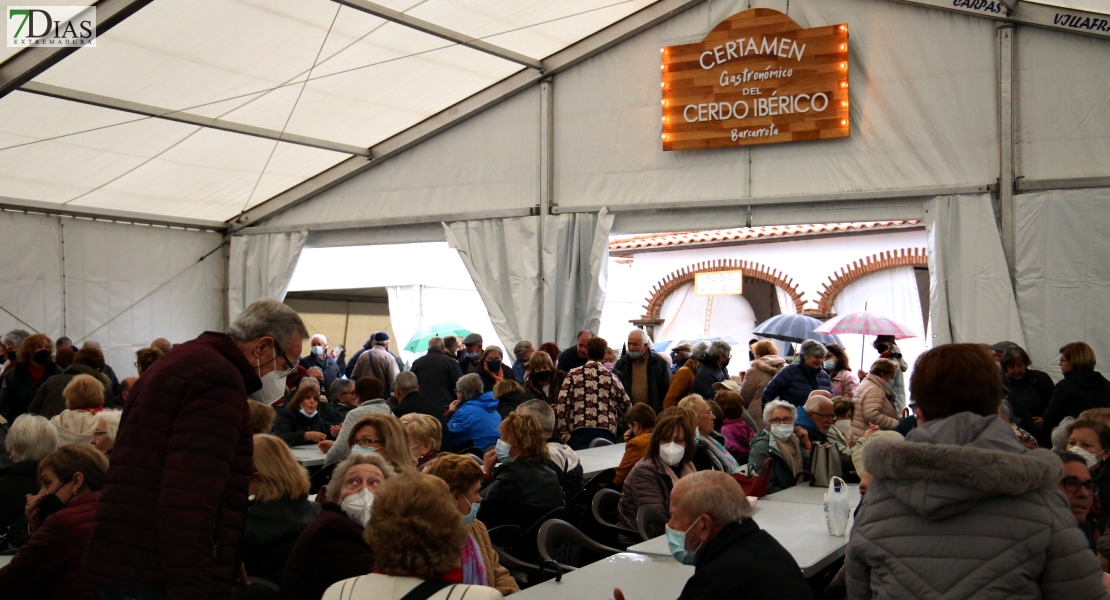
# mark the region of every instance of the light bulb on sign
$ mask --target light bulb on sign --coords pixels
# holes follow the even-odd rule
[[[660,52],[664,54],[666,53],[666,49],[665,48],[661,48]]]
[[[662,137],[663,140],[665,140],[669,137],[665,134],[663,134]]]
[[[666,87],[666,84],[665,83],[661,83],[661,87],[664,88]]]
[[[667,117],[663,117],[662,120],[664,123],[668,121]]]
[[[661,65],[661,70],[665,70],[666,66],[665,65]]]
[[[840,67],[842,70],[846,70],[848,65],[847,64],[846,62],[840,64]]]
[[[663,106],[666,106],[667,105],[667,101],[665,100],[663,100],[662,103]]]
[[[846,107],[848,106],[848,102],[846,101],[842,101],[841,104],[842,107]]]
[[[846,126],[848,125],[848,121],[846,120],[842,120],[841,123],[842,126]]]
[[[840,25],[839,26],[839,30],[842,32],[846,32],[848,28],[847,29],[847,25],[842,25],[844,24]]]
[[[848,82],[846,81],[842,81],[840,87],[843,88],[847,88],[848,86]]]
[[[840,47],[841,52],[846,50],[846,44],[842,44]]]

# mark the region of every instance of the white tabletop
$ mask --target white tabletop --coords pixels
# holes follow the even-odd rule
[[[618,586],[629,600],[670,599],[677,598],[689,577],[694,574],[694,567],[682,565],[669,556],[665,557],[643,554],[621,553],[563,575],[561,582],[549,581],[512,595],[515,600],[601,600],[613,598],[613,588]]]
[[[759,526],[770,534],[792,555],[806,577],[813,576],[844,554],[848,536],[835,537],[828,534],[823,505],[772,501],[769,496],[758,500],[757,512],[754,519]],[[627,548],[631,552],[666,556],[670,555],[664,535]]]
[[[298,446],[291,448],[294,457],[299,464],[304,467],[311,467],[324,465],[326,454],[319,451],[318,446],[314,444]]]
[[[604,470],[618,467],[625,451],[625,443],[617,444],[585,449],[576,451],[580,458],[585,478],[591,477]]]
[[[0,556],[0,568],[6,566],[14,557],[14,555],[6,554]]]
[[[759,502],[768,501],[798,503],[819,505],[823,506],[824,496],[828,491],[827,487],[795,486],[766,496]],[[846,488],[848,492],[852,508],[859,502],[859,484],[846,484]]]

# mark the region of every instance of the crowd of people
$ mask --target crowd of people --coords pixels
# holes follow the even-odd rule
[[[0,338],[7,351],[0,388],[0,408],[10,460],[0,466],[0,545],[19,550],[0,572],[0,597],[140,599],[225,597],[322,598],[500,598],[531,584],[504,565],[489,530],[530,530],[588,489],[579,451],[624,441],[623,456],[604,485],[621,493],[615,511],[616,545],[639,543],[638,522],[646,511],[666,519],[667,542],[676,560],[696,567],[680,598],[811,598],[815,592],[788,551],[755,523],[744,485],[761,480],[769,493],[839,475],[864,491],[842,570],[822,593],[828,598],[1106,597],[1109,565],[1110,485],[1110,383],[1095,370],[1094,350],[1080,341],[1060,348],[1061,382],[1055,383],[1016,344],[948,344],[920,355],[908,388],[902,374],[908,368],[892,336],[879,336],[873,344],[880,357],[865,371],[853,371],[842,347],[805,340],[789,362],[769,340],[752,341],[747,370],[730,376],[732,346],[721,341],[677,345],[664,357],[643,330],[633,329],[619,352],[588,330],[580,332],[569,349],[522,339],[509,355],[475,335],[433,338],[409,370],[389,349],[389,335],[378,331],[349,359],[283,303],[265,299],[249,306],[224,333],[209,332],[177,346],[161,338],[135,353],[138,376],[118,381],[98,345],[14,330]],[[325,463],[311,472],[297,463],[292,448],[317,447]]]

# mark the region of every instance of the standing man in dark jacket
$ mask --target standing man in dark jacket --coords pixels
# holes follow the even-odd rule
[[[396,382],[394,394],[399,404],[393,411],[394,416],[399,418],[404,415],[412,413],[425,414],[436,418],[440,423],[445,435],[446,422],[445,417],[446,407],[427,399],[420,390],[420,383],[417,376],[412,370],[398,375]],[[441,439],[446,439],[446,435]]]
[[[669,367],[664,359],[653,351],[651,339],[643,329],[632,329],[628,337],[626,350],[614,366],[614,372],[620,379],[633,404],[641,402],[649,405],[657,412],[661,412],[663,400],[670,386],[671,375]]]
[[[326,337],[322,334],[318,333],[311,338],[311,354],[300,359],[299,364],[306,369],[319,368],[323,374],[324,378],[324,388],[329,387],[335,379],[340,376],[341,371],[336,359],[328,355],[328,343]]]
[[[458,359],[462,375],[478,372],[482,368],[481,359],[483,351],[483,339],[480,334],[472,333],[464,338],[463,343],[464,350]]]
[[[437,418],[442,419],[445,412],[450,403],[456,398],[455,385],[458,380],[463,374],[460,363],[446,353],[443,338],[434,337],[428,340],[428,350],[426,354],[412,363],[411,371],[419,381],[420,393],[424,399],[436,403],[440,408]]]
[[[729,379],[727,367],[731,359],[731,346],[726,342],[719,340],[710,345],[705,358],[699,356],[700,365],[693,381],[692,392],[700,395],[706,400],[712,399],[715,395],[716,391],[713,384]]]
[[[587,330],[578,332],[576,345],[561,352],[557,362],[557,370],[565,372],[569,372],[571,369],[583,366],[588,362],[586,347],[586,343],[596,334]]]
[[[225,333],[208,332],[174,349],[146,371],[133,388],[115,442],[110,469],[83,564],[84,573],[101,583],[103,599],[164,597],[168,599],[225,598],[230,596],[236,549],[243,530],[250,479],[254,472],[252,429],[247,397],[268,405],[282,396],[285,378],[294,368],[307,331],[299,315],[280,302],[267,299],[250,304]]]
[[[785,548],[751,519],[754,512],[741,487],[730,475],[716,471],[701,471],[680,478],[671,493],[671,518],[667,525],[667,536],[672,555],[681,563],[695,566],[695,571],[684,587],[678,600],[717,600],[725,598],[749,600],[773,600],[778,599],[811,600],[813,596],[797,562]],[[614,591],[615,600],[625,600],[619,588]]]
[[[818,389],[832,393],[832,379],[822,366],[828,351],[822,344],[813,340],[806,340],[801,345],[798,363],[788,365],[778,372],[768,383],[763,392],[764,405],[773,400],[779,398],[792,404],[797,407],[804,405],[811,392]]]

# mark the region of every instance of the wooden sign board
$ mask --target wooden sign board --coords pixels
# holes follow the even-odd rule
[[[724,271],[718,272],[695,273],[695,294],[701,296],[730,295],[742,294],[743,271]]]
[[[846,24],[803,29],[781,11],[759,8],[738,13],[718,24],[700,43],[662,47],[662,144],[665,151],[776,143],[848,137],[850,133],[848,74],[848,28]]]

